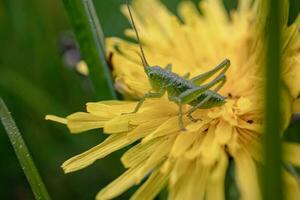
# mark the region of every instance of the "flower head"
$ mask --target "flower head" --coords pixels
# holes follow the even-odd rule
[[[183,1],[178,8],[179,18],[172,13],[158,0],[134,0],[133,5],[133,16],[140,33],[146,56],[150,65],[166,66],[170,62],[173,66],[173,71],[182,76],[187,73],[192,77],[210,70],[225,58],[230,58],[231,66],[226,73],[227,81],[219,93],[227,98],[227,103],[221,106],[208,109],[199,109],[192,115],[202,120],[195,123],[184,117],[184,123],[187,131],[183,134],[178,125],[178,106],[165,96],[157,99],[147,99],[138,112],[124,115],[123,113],[132,112],[136,105],[136,101],[105,101],[87,104],[87,112],[74,113],[65,118],[48,116],[49,119],[67,124],[72,133],[103,127],[104,133],[110,134],[105,141],[89,150],[66,161],[62,166],[65,172],[72,172],[83,168],[117,150],[134,143],[135,145],[124,154],[121,159],[127,171],[98,193],[97,199],[112,199],[132,186],[140,183],[146,177],[147,179],[131,199],[153,199],[165,185],[169,188],[169,199],[224,199],[224,181],[229,159],[233,158],[235,165],[236,180],[243,199],[261,199],[257,170],[257,163],[262,162],[261,144],[263,120],[262,87],[263,73],[260,68],[263,47],[261,43],[263,39],[258,29],[260,21],[257,16],[259,1],[240,0],[237,9],[227,13],[221,0],[213,0],[201,1],[199,5],[202,15],[190,1]],[[113,52],[113,63],[116,88],[128,99],[138,99],[151,88],[136,52],[140,51],[137,44],[118,38],[107,38],[108,52]],[[300,39],[299,35],[300,17],[292,25],[283,27],[283,64],[282,77],[286,87],[282,87],[282,100],[284,107],[284,124],[287,125],[293,112],[292,105],[299,108],[297,97],[300,93],[300,77]],[[289,184],[287,195],[292,198],[300,194],[300,190],[296,178],[284,171],[284,179]],[[285,144],[286,160],[295,165],[300,165],[300,160],[293,155],[300,152],[300,146],[293,144]],[[135,38],[134,30],[129,29],[124,32],[129,37]],[[121,8],[125,16],[129,16],[125,6]],[[190,107],[186,105],[183,112],[187,112]]]

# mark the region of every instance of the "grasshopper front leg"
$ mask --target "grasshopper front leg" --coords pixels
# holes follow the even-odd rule
[[[165,90],[160,90],[160,91],[155,93],[151,92],[149,92],[145,94],[144,95],[139,101],[135,108],[133,112],[125,113],[121,113],[124,114],[130,114],[138,112],[138,111],[141,107],[144,102],[147,98],[158,98],[162,97],[165,92]]]
[[[167,64],[164,69],[168,71],[172,71],[172,64]]]

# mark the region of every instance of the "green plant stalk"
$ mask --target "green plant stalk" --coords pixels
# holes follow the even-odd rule
[[[265,74],[266,72],[265,93],[265,119],[266,121],[264,137],[264,159],[265,163],[263,171],[263,196],[265,200],[279,200],[283,198],[281,179],[281,158],[280,137],[282,128],[280,116],[280,68],[281,60],[280,47],[281,49],[280,40],[280,35],[281,29],[280,25],[281,15],[281,6],[280,4],[282,0],[268,0],[266,11],[268,18],[265,25],[266,45],[266,67]]]
[[[105,39],[103,31],[95,9],[94,5],[92,0],[83,0],[85,8],[90,24],[90,26],[97,44],[101,44],[100,45],[102,52],[105,52],[106,47],[105,46]],[[105,61],[105,54],[101,53],[103,54],[100,54],[102,60],[100,61]],[[108,63],[104,62],[104,66],[105,65]]]
[[[36,168],[28,150],[19,130],[18,129],[11,115],[2,98],[0,98],[0,117],[7,134],[14,149],[18,159],[25,174],[28,181],[29,182],[33,192],[36,199],[49,200],[50,200],[50,197],[40,176]]]
[[[74,30],[77,40],[79,44],[82,55],[88,66],[90,71],[89,75],[95,89],[97,98],[101,98],[116,99],[116,93],[114,89],[112,77],[108,66],[105,57],[105,49],[103,32],[96,14],[94,7],[93,2],[89,0],[63,0],[64,6]]]

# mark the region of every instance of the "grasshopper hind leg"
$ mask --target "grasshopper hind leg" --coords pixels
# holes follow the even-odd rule
[[[205,85],[197,87],[187,90],[180,95],[176,97],[172,97],[171,100],[175,102],[179,107],[179,112],[178,116],[179,120],[179,126],[181,130],[185,130],[184,126],[183,125],[183,116],[182,105],[191,102],[196,99],[202,94],[208,90],[212,87],[218,84],[218,85],[214,90],[216,91],[220,89],[224,83],[226,79],[224,74],[221,74],[209,83]],[[187,117],[191,119],[193,120],[191,121],[197,120],[192,117],[191,114],[193,112],[206,102],[212,97],[212,95],[208,95],[201,101],[195,106],[191,108],[188,112]]]
[[[194,84],[199,85],[214,75],[219,72],[218,76],[222,75],[220,74],[225,74],[225,73],[228,69],[230,66],[230,60],[226,59],[225,59],[217,66],[211,70],[202,74],[199,75],[191,79],[190,82],[191,80]]]
[[[192,122],[196,122],[200,120],[202,119],[197,119],[195,118],[191,115],[192,113],[203,105],[210,100],[210,99],[213,95],[215,93],[212,93],[206,97],[195,106],[190,109],[187,114],[187,116]],[[225,84],[226,80],[226,76],[222,74],[218,77],[222,77],[220,79],[219,85],[217,85],[217,87],[212,91],[217,92],[222,88],[222,86]]]

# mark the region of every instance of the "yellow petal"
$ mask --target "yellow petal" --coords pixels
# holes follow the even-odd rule
[[[201,165],[198,160],[197,162],[194,162],[194,164],[189,166],[184,175],[175,185],[170,187],[169,191],[170,191],[169,195],[170,195],[169,199],[176,200],[180,200],[184,199],[193,200],[204,199],[205,194],[205,190],[208,182],[210,167]]]
[[[238,6],[238,12],[242,14],[245,14],[243,13],[248,12],[251,7],[251,4],[254,3],[250,0],[241,0],[243,1],[239,1]]]
[[[169,152],[175,139],[175,137],[172,137],[168,138],[161,138],[161,143],[151,155],[147,160],[144,165],[136,174],[136,180],[137,182],[142,180],[142,179],[148,172],[159,164],[167,158],[167,155]]]
[[[293,100],[288,90],[286,87],[282,87],[281,92],[280,98],[281,104],[281,108],[280,110],[281,114],[282,128],[281,132],[283,133],[285,129],[289,126],[291,117],[292,116],[293,108],[293,103],[292,105]],[[299,74],[300,76],[300,73]]]
[[[67,124],[67,119],[65,118],[60,117],[53,115],[46,115],[45,118],[46,120],[50,120],[56,122],[64,124]]]
[[[283,145],[283,150],[284,160],[285,160],[293,165],[298,166],[299,168],[300,164],[300,145],[299,143],[285,142]]]
[[[131,167],[135,165],[151,155],[161,143],[161,139],[154,139],[150,141],[145,143],[140,143],[136,145],[130,149],[122,156],[121,160],[124,166],[127,168]]]
[[[221,116],[225,113],[223,108],[216,108],[209,110],[208,115],[208,118],[209,116],[212,120],[213,119],[217,118]]]
[[[201,154],[202,158],[202,162],[208,165],[214,164],[216,160],[219,156],[221,149],[220,145],[217,143],[217,139],[215,133],[216,127],[211,125],[208,131],[203,140],[203,142],[200,147]]]
[[[135,127],[134,126],[129,124],[132,118],[133,118],[135,114],[126,114],[118,116],[117,116],[106,122],[104,126],[104,132],[109,134],[125,132],[130,130]]]
[[[216,139],[217,140],[219,144],[223,145],[227,143],[231,139],[233,132],[233,126],[225,121],[224,120],[220,120],[219,124],[217,126],[215,131]]]
[[[88,112],[92,114],[103,118],[104,119],[110,119],[123,113],[127,113],[133,111],[135,104],[135,102],[117,101],[113,100],[113,101],[92,102],[86,104],[87,110]]]
[[[198,133],[192,132],[186,132],[188,133],[183,133],[178,135],[175,141],[171,150],[171,155],[176,158],[182,155],[193,143],[197,137],[198,135]]]
[[[97,200],[106,200],[111,199],[119,195],[135,184],[136,184],[135,179],[135,174],[143,165],[143,163],[140,163],[140,164],[133,167],[129,169],[124,173],[108,185],[99,192],[96,197]]]
[[[254,132],[259,134],[260,133],[262,132],[262,128],[263,128],[262,124],[256,123],[251,123],[253,124],[243,121],[245,120],[238,120],[238,124],[235,126],[237,126],[242,129],[246,129]]]
[[[179,130],[178,121],[178,116],[174,116],[176,117],[172,117],[165,121],[152,133],[143,139],[143,142],[145,142],[154,138],[167,135],[170,134],[175,133]]]
[[[189,149],[184,153],[184,157],[190,160],[192,160],[196,158],[200,155],[201,152],[201,148],[200,148],[202,144],[203,140],[205,137],[205,135],[203,135],[207,133],[203,132],[200,132],[198,137],[190,149]]]
[[[242,98],[239,98],[237,102],[237,106],[239,110],[239,114],[241,114],[241,115],[248,112],[252,109],[253,106],[251,102],[248,98],[240,97]]]
[[[298,200],[300,196],[300,193],[299,180],[297,180],[297,178],[288,172],[284,170],[283,173],[284,192],[285,199],[290,200]]]
[[[107,133],[116,133],[121,132],[128,131],[134,127],[136,125],[138,125],[142,123],[146,123],[161,118],[171,115],[175,114],[177,110],[173,109],[175,108],[173,104],[166,100],[160,99],[153,100],[149,99],[147,99],[142,106],[138,112],[134,113],[121,114],[119,110],[119,115],[117,115],[105,123],[104,130]],[[156,109],[161,106],[165,109]],[[134,111],[134,106],[130,112]],[[136,105],[137,103],[138,102],[133,103]],[[115,107],[117,106],[112,106]]]
[[[170,172],[173,167],[174,161],[173,163],[173,159],[169,157],[169,159],[168,159],[163,163],[161,169],[160,167],[160,171],[162,174],[166,174]]]
[[[234,156],[233,154],[236,168],[236,178],[237,182],[241,195],[241,199],[246,200],[253,200],[253,199],[257,200],[261,199],[261,196],[258,182],[259,180],[257,173],[257,169],[254,161],[248,153],[239,151]]]
[[[103,118],[87,113],[81,112],[76,112],[78,113],[74,113],[66,117],[67,121],[67,125],[70,130],[71,133],[77,133],[89,130],[103,127],[105,123],[105,119],[104,121]]]
[[[143,123],[160,118],[168,116],[177,115],[177,108],[175,111],[173,103],[158,99],[159,100],[154,101],[150,101],[146,102],[145,106],[143,105],[141,109],[142,110],[138,112],[134,115],[133,116],[130,121],[131,124],[138,124]],[[158,109],[162,107],[165,109]]]
[[[194,115],[201,119],[201,121],[199,121],[196,123],[191,123],[187,124],[185,128],[186,128],[188,132],[202,131],[199,129],[203,129],[204,126],[209,124],[210,120],[198,115]],[[196,113],[194,114],[198,114],[200,113]]]
[[[225,199],[225,180],[226,172],[228,165],[228,160],[227,156],[224,151],[218,160],[217,166],[214,168],[210,176],[210,180],[208,184],[206,198],[208,200],[221,200]]]
[[[133,195],[130,199],[133,200],[152,200],[160,191],[164,186],[166,183],[168,179],[168,174],[164,174],[160,173],[160,169],[156,169],[150,176],[147,180]]]
[[[209,1],[200,2],[200,6],[202,10],[203,14],[209,22],[209,23],[214,25],[216,26],[215,28],[219,30],[220,29],[224,27],[226,27],[228,18],[223,2],[220,0],[211,0],[208,2]],[[224,31],[226,30],[221,30]]]
[[[66,173],[72,172],[81,169],[90,165],[97,160],[104,157],[109,154],[130,144],[134,142],[135,141],[128,140],[126,136],[126,133],[122,133],[120,134],[115,134],[110,136],[104,141],[98,145],[76,156],[75,156],[68,160],[63,163],[62,167]]]
[[[160,123],[167,120],[167,117],[162,117],[164,118],[160,118],[143,123],[142,123],[133,130],[127,133],[129,134],[127,135],[128,139],[132,140],[136,138],[141,138],[151,134],[153,132],[162,124]]]
[[[182,1],[178,7],[178,11],[180,15],[183,19],[185,23],[191,25],[191,26],[195,26],[195,23],[197,23],[199,19],[200,18],[199,13],[195,6],[192,2],[188,1]]]
[[[187,171],[188,167],[189,168],[191,161],[187,159],[183,157],[184,158],[180,158],[176,159],[176,161],[174,167],[170,176],[170,180],[169,184],[171,187],[183,176],[184,176]]]
[[[295,100],[293,104],[293,112],[296,113],[300,113],[300,98],[299,98]]]

